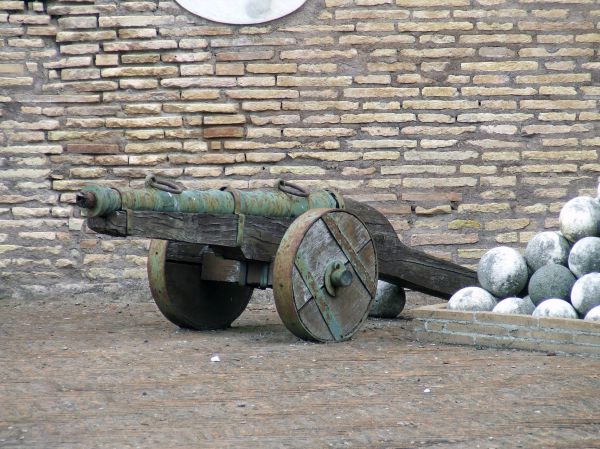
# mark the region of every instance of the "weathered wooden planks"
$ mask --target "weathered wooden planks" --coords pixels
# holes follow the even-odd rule
[[[242,216],[231,214],[218,215],[137,211],[120,211],[104,217],[94,217],[88,219],[88,227],[96,232],[121,237],[132,236],[214,246],[223,250],[231,258],[242,258],[248,260],[269,261],[273,259],[283,235],[293,220],[277,218],[278,219],[255,216]],[[235,251],[227,251],[227,249],[239,249]],[[238,238],[241,242],[238,246]],[[241,225],[242,230],[238,231]]]
[[[97,232],[117,236],[133,236],[166,240],[214,247],[219,253],[228,258],[269,262],[273,260],[283,235],[293,220],[289,219],[277,219],[254,216],[223,215],[129,211],[115,213],[105,217],[88,218],[88,226]],[[459,289],[466,286],[478,284],[475,272],[448,261],[442,260],[407,246],[399,241],[393,228],[384,215],[369,205],[347,199],[345,208],[359,217],[367,226],[374,240],[378,258],[380,279],[408,288],[446,299]],[[174,254],[177,250],[176,244],[170,251],[173,259],[195,258],[200,256],[189,255],[189,246],[181,257]]]
[[[379,277],[383,280],[438,297],[447,299],[455,292],[461,288],[472,285],[478,285],[476,274],[474,271],[448,261],[442,260],[407,246],[398,239],[395,231],[385,216],[371,206],[356,201],[346,200],[346,208],[357,215],[367,226],[372,235],[376,245],[379,265]]]
[[[127,237],[127,215],[125,211],[119,211],[107,216],[89,217],[87,219],[87,226],[94,231],[100,233],[120,237]]]

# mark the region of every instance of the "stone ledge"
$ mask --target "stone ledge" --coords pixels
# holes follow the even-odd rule
[[[583,354],[600,357],[600,323],[587,321],[559,318],[535,317],[524,315],[511,315],[488,312],[464,312],[447,310],[445,303],[414,308],[411,313],[415,321],[414,331],[418,340],[460,345],[482,346],[505,349],[515,349],[573,354]]]

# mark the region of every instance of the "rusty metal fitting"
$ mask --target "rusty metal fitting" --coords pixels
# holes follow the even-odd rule
[[[75,201],[77,206],[81,208],[88,209],[93,209],[97,203],[97,199],[94,193],[89,191],[85,192],[77,192]]]
[[[304,197],[308,197],[309,193],[306,189],[296,184],[281,179],[276,182],[276,188],[282,192],[293,196]]]
[[[220,192],[221,191],[229,192],[232,196],[234,201],[234,213],[236,214],[240,214],[241,212],[241,194],[239,190],[237,189],[226,186],[219,188]]]
[[[165,178],[159,177],[153,174],[148,174],[145,179],[145,186],[148,188],[152,188],[174,194],[181,194],[185,189],[178,184]]]
[[[352,272],[346,269],[345,264],[340,261],[334,261],[327,265],[324,277],[325,288],[330,295],[334,297],[336,296],[336,289],[339,287],[347,287],[352,284],[353,278]]]

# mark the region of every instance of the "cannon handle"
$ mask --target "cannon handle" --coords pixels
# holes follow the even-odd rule
[[[293,196],[304,197],[304,198],[308,197],[310,193],[305,189],[298,185],[281,179],[276,182],[276,188],[282,192]]]
[[[157,176],[153,174],[148,174],[145,179],[145,186],[148,188],[152,188],[174,194],[180,194],[186,189],[178,184],[165,178]]]

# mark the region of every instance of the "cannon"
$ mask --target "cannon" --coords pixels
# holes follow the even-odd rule
[[[401,242],[391,224],[381,212],[367,204],[344,198],[340,193],[328,189],[309,192],[300,186],[279,179],[273,189],[241,191],[229,188],[206,190],[185,190],[176,183],[150,175],[141,189],[115,188],[98,185],[85,186],[76,196],[76,202],[87,218],[87,226],[96,232],[119,237],[133,236],[151,239],[147,265],[150,288],[156,304],[165,317],[180,327],[201,330],[226,329],[245,309],[255,288],[272,288],[278,314],[287,328],[302,339],[324,342],[344,341],[352,337],[367,317],[380,279],[399,286],[447,299],[460,288],[477,284],[476,272],[411,248]]]

